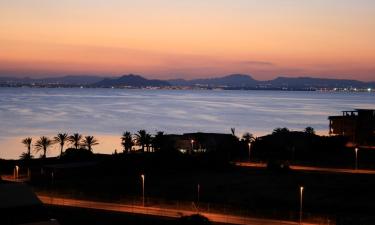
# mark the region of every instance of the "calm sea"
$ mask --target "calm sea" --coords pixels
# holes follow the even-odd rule
[[[93,151],[111,153],[116,149],[120,152],[120,135],[126,130],[134,132],[140,129],[145,129],[150,132],[162,131],[166,133],[203,132],[213,132],[230,133],[230,128],[234,127],[238,136],[245,132],[250,132],[257,136],[272,132],[275,127],[287,127],[293,130],[301,130],[308,126],[312,126],[319,134],[328,134],[328,115],[338,115],[342,110],[350,110],[356,108],[375,108],[375,93],[333,93],[311,92],[261,91],[249,91],[161,90],[96,89],[80,89],[14,88],[0,88],[0,158],[17,158],[26,149],[20,142],[22,138],[30,136],[35,139],[39,136],[44,135],[52,137],[58,132],[78,132],[84,135],[94,135],[99,139],[100,145],[96,146]],[[57,147],[50,150],[49,155],[56,155],[58,151]]]

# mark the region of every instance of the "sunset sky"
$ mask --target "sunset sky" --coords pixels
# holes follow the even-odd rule
[[[139,73],[151,78],[189,78],[218,76],[233,73],[247,73],[260,80],[269,79],[279,76],[307,76],[369,80],[375,80],[375,0],[369,0],[176,0],[72,0],[58,1],[36,0],[0,0],[0,76],[29,76],[38,77],[80,74],[113,76],[129,73]]]

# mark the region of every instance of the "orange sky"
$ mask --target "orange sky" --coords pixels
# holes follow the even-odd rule
[[[333,77],[375,81],[375,0],[334,0],[328,1],[312,0],[188,0],[172,1],[165,0],[109,1],[86,0],[45,1],[41,0],[1,0],[0,5],[0,76],[50,76],[78,74],[115,75],[130,73],[144,74],[148,77],[169,78],[190,78],[216,76],[231,73],[248,73],[259,79],[269,79],[280,75],[289,76],[300,76]]]

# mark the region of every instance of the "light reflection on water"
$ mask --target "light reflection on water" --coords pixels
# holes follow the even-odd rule
[[[294,130],[301,130],[307,126],[313,126],[320,134],[328,134],[328,116],[338,114],[343,110],[350,110],[354,108],[375,108],[374,93],[335,93],[301,92],[259,91],[214,91],[138,90],[102,89],[43,89],[21,88],[0,88],[0,158],[17,158],[24,149],[20,141],[23,137],[44,135],[51,136],[60,131],[72,133],[79,132],[85,135],[93,135],[97,136],[101,144],[94,147],[97,152],[113,153],[114,149],[120,150],[119,139],[122,132],[126,130],[134,132],[140,129],[145,129],[152,133],[161,130],[167,133],[179,133],[200,131],[205,132],[224,132],[229,133],[231,127],[235,127],[238,135],[246,131],[259,135],[271,132],[275,127],[287,127]],[[53,156],[58,153],[58,149],[50,151]]]

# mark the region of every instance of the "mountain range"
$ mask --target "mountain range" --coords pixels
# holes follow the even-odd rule
[[[314,78],[310,77],[278,77],[272,80],[260,81],[253,78],[249,75],[241,74],[233,74],[221,77],[202,79],[194,79],[190,80],[180,79],[163,80],[155,79],[148,79],[138,75],[130,74],[117,77],[113,77],[109,78],[104,76],[69,76],[49,78],[41,78],[37,79],[33,78],[22,78],[0,77],[0,85],[4,86],[31,85],[38,84],[36,85],[75,86],[104,87],[168,87],[168,86],[217,88],[236,89],[303,89],[326,88],[375,88],[375,82],[367,82],[355,80],[339,79]]]
[[[161,87],[168,86],[172,85],[169,82],[161,80],[155,80],[147,79],[139,75],[138,75],[128,74],[130,75],[125,75],[118,78],[106,78],[98,82],[94,83],[93,82],[93,86],[102,87],[113,87],[120,86],[139,87],[149,87],[147,86],[156,87]]]

